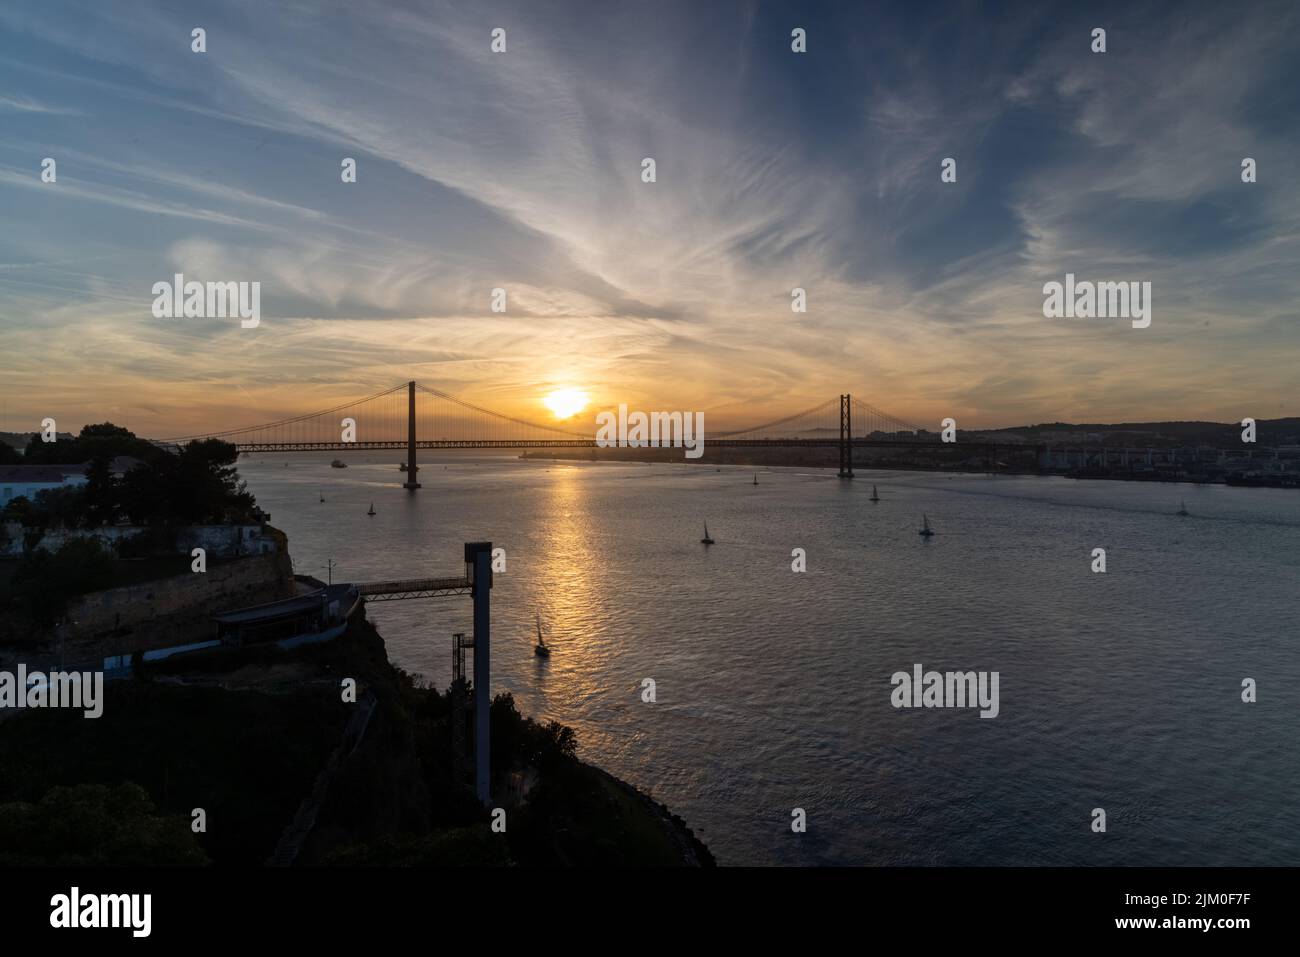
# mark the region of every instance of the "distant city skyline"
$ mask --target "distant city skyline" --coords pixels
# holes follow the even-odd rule
[[[60,2],[0,7],[0,432],[34,430],[47,415],[64,431],[107,418],[150,438],[229,429],[314,410],[414,379],[504,413],[552,423],[582,398],[589,413],[616,406],[709,411],[711,422],[765,421],[843,391],[928,428],[951,415],[963,430],[1067,422],[1269,419],[1300,414],[1300,180],[1293,161],[1300,130],[1300,11],[1287,3],[1198,8],[1194,23],[1176,6],[977,6],[921,16],[907,3],[809,12],[760,3],[607,4],[576,10],[525,3],[269,5],[249,1],[185,5]],[[1151,324],[1044,317],[1044,285],[1067,279],[1150,283]],[[178,274],[203,282],[260,282],[261,320],[155,317],[153,286]],[[1089,50],[1094,27],[1107,30],[1107,52]],[[807,290],[807,313],[791,312],[793,289]],[[791,51],[792,29],[806,30],[807,53]],[[956,182],[940,182],[942,160],[956,159]],[[356,183],[341,181],[343,159],[356,159]],[[206,53],[191,52],[192,29],[205,30]],[[41,181],[44,158],[57,160],[57,181]],[[506,52],[490,50],[493,29],[506,30]],[[1241,181],[1245,157],[1257,162],[1257,182]],[[493,289],[506,290],[506,312],[492,312]],[[642,182],[643,158],[655,159],[655,183]]]

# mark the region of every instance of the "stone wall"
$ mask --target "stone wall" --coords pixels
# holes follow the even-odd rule
[[[209,565],[206,573],[191,573],[85,595],[70,604],[60,638],[67,661],[91,661],[107,656],[209,639],[215,635],[211,615],[236,608],[291,597],[294,592],[291,562],[287,551],[278,549],[269,554],[244,557]]]
[[[219,525],[185,526],[175,529],[172,546],[176,554],[190,554],[194,547],[204,547],[209,558],[225,558],[273,553],[278,546],[274,532],[269,526],[250,524],[246,525]],[[114,550],[121,544],[139,535],[154,531],[143,527],[121,525],[92,529],[51,529],[44,534],[35,547],[40,550],[55,552],[67,541],[92,537],[98,539],[107,549]],[[24,529],[18,522],[8,522],[0,530],[0,558],[22,558]]]

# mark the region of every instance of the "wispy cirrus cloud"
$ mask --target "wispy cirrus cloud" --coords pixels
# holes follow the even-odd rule
[[[0,112],[13,112],[46,114],[72,116],[80,115],[80,111],[65,107],[41,103],[26,96],[0,94]]]
[[[0,107],[34,122],[0,145],[0,185],[23,238],[0,239],[0,260],[33,263],[24,288],[0,280],[1,342],[12,356],[50,295],[99,293],[122,328],[91,319],[93,298],[57,315],[85,342],[103,338],[108,367],[183,383],[199,361],[238,370],[242,390],[264,404],[287,374],[367,388],[412,375],[520,410],[549,382],[679,406],[783,411],[847,389],[918,422],[954,413],[970,424],[1010,424],[1031,419],[1232,415],[1294,386],[1299,203],[1287,170],[1297,128],[1296,14],[1282,3],[1170,19],[1167,7],[1112,4],[1093,10],[950,7],[918,19],[903,5],[801,12],[810,53],[789,53],[789,15],[750,3],[540,9],[531,3],[309,8],[232,2],[185,11],[148,3],[124,12],[68,1],[43,12],[4,10],[0,22],[34,49],[6,45],[0,71],[22,104],[73,104],[82,116]],[[267,320],[256,350],[224,328],[165,329],[122,306],[174,269],[203,278],[262,279]],[[1154,280],[1157,320],[1143,337],[1041,319],[1041,284],[1069,271]],[[60,156],[58,192],[35,173],[39,155]],[[98,280],[38,263],[93,258]],[[1110,52],[1094,56],[1087,44],[1096,21],[1109,25]],[[1261,182],[1245,187],[1236,173],[1242,155],[1260,160]],[[497,317],[486,308],[492,287],[508,289],[511,312]],[[190,53],[189,28],[208,29],[209,53]],[[811,312],[791,314],[789,290],[807,288]],[[939,183],[939,159],[957,158],[958,183]],[[358,159],[358,183],[339,182],[341,157]],[[509,52],[491,53],[488,32],[505,26]],[[641,159],[657,161],[658,183],[640,182]]]

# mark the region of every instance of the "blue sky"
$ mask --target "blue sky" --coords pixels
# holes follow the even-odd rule
[[[19,3],[0,6],[0,428],[28,428],[47,413],[71,423],[110,416],[148,434],[230,427],[328,405],[412,378],[503,411],[540,416],[539,397],[560,386],[587,389],[596,406],[710,410],[719,424],[754,420],[849,391],[912,422],[955,416],[961,425],[1297,415],[1300,260],[1300,10],[1293,4],[1052,4],[537,3]],[[1153,325],[1044,320],[1042,285],[1064,277],[1153,282]],[[263,324],[153,318],[151,286],[180,270],[190,279],[261,281]],[[808,289],[809,313],[790,313],[792,287]],[[508,290],[507,314],[489,312],[491,288]],[[358,183],[340,182],[342,157],[358,159]],[[940,183],[940,161],[957,158],[958,183]],[[57,159],[58,183],[41,183],[40,161]],[[190,30],[206,29],[208,53],[191,53]],[[792,28],[807,30],[808,53],[790,52]],[[1241,183],[1240,161],[1257,160],[1259,182]],[[1108,52],[1090,52],[1090,31],[1106,28]],[[507,30],[507,53],[489,51],[492,28]],[[639,181],[645,156],[656,158],[658,182]]]

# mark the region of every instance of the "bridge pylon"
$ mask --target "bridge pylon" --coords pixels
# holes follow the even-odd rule
[[[403,487],[409,490],[419,489],[421,485],[418,481],[418,473],[416,457],[416,384],[413,380],[408,382],[408,436],[407,479]]]
[[[851,395],[843,393],[840,397],[839,467],[838,477],[842,479],[853,479],[852,451],[851,404]]]

